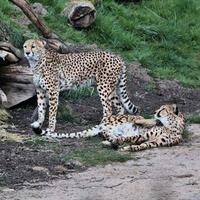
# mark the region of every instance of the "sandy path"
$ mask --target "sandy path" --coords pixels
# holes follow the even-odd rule
[[[141,152],[135,153],[135,159],[124,163],[116,163],[102,167],[93,167],[82,173],[78,173],[70,174],[66,180],[58,180],[51,183],[38,183],[33,187],[26,187],[23,189],[16,191],[5,191],[0,194],[0,200],[34,200],[38,199],[45,200],[114,200],[166,200],[200,200],[200,125],[192,125],[190,128],[194,133],[190,142],[183,145],[170,148],[153,149]]]

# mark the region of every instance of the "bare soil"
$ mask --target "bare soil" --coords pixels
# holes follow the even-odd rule
[[[57,142],[44,143],[36,139],[35,142],[25,141],[18,142],[5,140],[0,140],[0,199],[26,199],[30,200],[35,199],[66,199],[66,194],[68,199],[75,200],[82,199],[93,200],[122,199],[135,199],[167,199],[196,200],[200,199],[200,174],[199,172],[200,160],[199,152],[200,148],[200,127],[197,125],[193,127],[194,135],[187,140],[184,144],[175,147],[156,149],[135,153],[133,155],[134,160],[124,163],[115,163],[101,167],[102,166],[91,168],[83,172],[86,168],[85,166],[71,166],[63,160],[63,156],[79,146],[86,146],[93,145],[87,140],[64,140]],[[128,67],[128,90],[131,100],[140,107],[141,114],[152,114],[154,110],[162,104],[171,102],[177,103],[181,111],[191,113],[200,113],[200,89],[185,88],[181,86],[174,80],[153,80],[142,67],[135,62]],[[78,123],[63,122],[58,120],[57,125],[57,131],[61,131],[70,132],[85,129],[99,123],[102,115],[101,104],[97,95],[67,102],[72,108],[76,116],[80,119]],[[34,137],[34,133],[30,130],[31,116],[36,105],[34,98],[33,100],[28,102],[9,111],[13,117],[10,122],[15,125],[15,132],[19,132],[20,135],[28,135]],[[61,99],[62,103],[65,101]],[[63,180],[56,180],[59,178]]]
[[[188,128],[193,134],[188,142],[184,143],[181,145],[169,148],[152,149],[150,150],[135,153],[135,159],[124,163],[115,163],[104,166],[93,167],[83,172],[73,173],[69,173],[64,179],[47,182],[42,182],[32,183],[26,182],[21,190],[15,190],[4,188],[0,195],[0,199],[5,200],[17,200],[21,199],[34,200],[38,199],[45,200],[63,200],[67,199],[74,200],[108,200],[119,199],[134,200],[132,199],[143,200],[155,199],[158,200],[200,200],[200,173],[199,169],[200,163],[200,156],[199,152],[200,148],[200,125],[194,124]]]

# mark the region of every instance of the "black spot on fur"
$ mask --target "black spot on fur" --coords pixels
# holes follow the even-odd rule
[[[167,141],[163,138],[160,140],[163,142]]]

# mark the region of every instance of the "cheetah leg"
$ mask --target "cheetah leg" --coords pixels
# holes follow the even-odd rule
[[[148,141],[146,142],[145,142],[139,145],[130,145],[120,148],[119,151],[123,152],[130,151],[134,151],[132,152],[136,151],[139,151],[151,148],[154,148],[159,146],[157,142],[155,141]]]
[[[169,137],[169,142],[168,146],[176,145],[179,144],[182,140],[182,135],[174,135],[173,137],[172,135],[170,139]]]
[[[56,118],[58,106],[59,91],[56,89],[49,91],[49,122],[48,129],[46,131],[46,135],[47,133],[48,132],[53,133],[55,129],[56,122]]]
[[[37,98],[38,110],[38,117],[37,121],[33,122],[31,125],[31,126],[33,129],[35,133],[40,134],[42,132],[41,129],[43,123],[45,118],[45,114],[47,105],[47,100],[45,91],[41,89],[37,88],[36,90],[37,94]]]
[[[180,143],[182,137],[181,136],[177,136],[175,137],[169,138],[165,136],[161,135],[161,137],[155,138],[157,139],[151,141],[147,141],[139,145],[131,145],[120,148],[120,151],[139,151],[151,148],[160,147],[176,145],[176,144]]]
[[[112,102],[110,100],[110,96],[111,92],[104,88],[102,90],[101,85],[100,87],[98,84],[97,89],[99,93],[100,98],[103,108],[103,117],[102,122],[106,121],[107,118],[112,115]]]
[[[111,100],[113,105],[116,109],[117,110],[117,114],[124,114],[125,112],[125,110],[120,100],[120,99],[117,94],[116,91],[114,91],[111,96],[110,100]]]
[[[135,124],[145,126],[155,126],[156,124],[156,120],[154,119],[136,119],[134,122]]]

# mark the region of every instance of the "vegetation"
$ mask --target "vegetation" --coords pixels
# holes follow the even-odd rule
[[[120,54],[128,61],[136,60],[140,62],[148,69],[150,74],[158,78],[176,79],[185,86],[200,87],[200,59],[199,55],[200,47],[200,21],[198,19],[200,12],[200,1],[196,0],[153,0],[149,1],[145,0],[140,4],[129,3],[121,4],[113,0],[102,1],[97,6],[97,19],[90,29],[82,30],[77,30],[67,24],[66,20],[61,14],[63,10],[66,0],[57,1],[45,0],[39,0],[43,5],[47,6],[48,14],[44,19],[48,26],[64,39],[72,42],[83,43],[95,43],[102,48],[109,49]],[[14,32],[19,36],[14,38],[21,44],[23,40],[36,36],[37,30],[31,25],[27,27],[23,26],[18,26],[13,20],[23,14],[15,8],[6,0],[0,0],[1,7],[0,14],[1,19],[7,23],[10,27],[14,27]],[[31,0],[32,3],[38,0]]]
[[[105,164],[111,162],[124,162],[132,158],[131,155],[132,154],[123,154],[116,151],[113,151],[113,149],[103,148],[102,147],[101,140],[97,137],[93,138],[88,139],[90,144],[90,141],[92,145],[79,149],[76,148],[75,150],[70,153],[66,155],[65,160],[67,161],[73,159],[79,160],[82,163],[87,166],[92,166],[101,164]]]
[[[57,113],[58,117],[57,115],[58,120],[64,121],[67,122],[76,123],[80,123],[80,119],[76,116],[71,108],[66,104],[64,105],[62,105],[58,107],[58,115]]]
[[[124,162],[128,160],[133,159],[132,155],[128,153],[123,154],[108,148],[102,148],[102,144],[101,143],[102,139],[98,137],[94,137],[88,139],[81,145],[77,148],[77,146],[71,147],[69,152],[65,154],[62,154],[62,158],[64,161],[77,160],[81,162],[84,166],[88,166],[101,165],[112,162]],[[63,150],[63,144],[57,140],[47,140],[43,138],[39,137],[34,137],[26,141],[26,143],[32,146],[38,147],[39,149],[42,148],[52,149],[54,152],[59,153],[62,148]]]
[[[185,86],[200,87],[200,58],[199,54],[200,50],[200,24],[199,17],[200,1],[196,0],[143,0],[141,4],[128,3],[122,4],[112,0],[101,1],[97,6],[97,17],[96,21],[91,28],[84,30],[77,30],[67,24],[66,19],[60,14],[63,10],[66,0],[39,0],[46,6],[49,14],[43,18],[48,26],[64,39],[72,42],[83,43],[95,43],[102,48],[111,50],[122,55],[128,61],[136,60],[142,63],[142,65],[149,69],[149,73],[155,77],[159,78],[176,79]],[[29,37],[34,37],[37,30],[31,25],[27,28],[22,26],[18,26],[12,21],[10,16],[15,19],[20,15],[20,11],[16,11],[7,0],[0,0],[1,5],[0,12],[0,17],[9,25],[15,28],[15,31],[25,39]],[[31,0],[32,3],[38,0]],[[22,38],[18,40],[21,43]]]
[[[68,100],[77,100],[84,97],[88,97],[93,95],[93,94],[97,92],[95,89],[95,88],[87,86],[83,86],[85,87],[78,87],[77,89],[73,89],[65,92],[62,94],[62,98],[63,97]]]
[[[199,123],[200,125],[200,113],[192,113],[190,114],[186,114],[186,121],[189,123]]]

